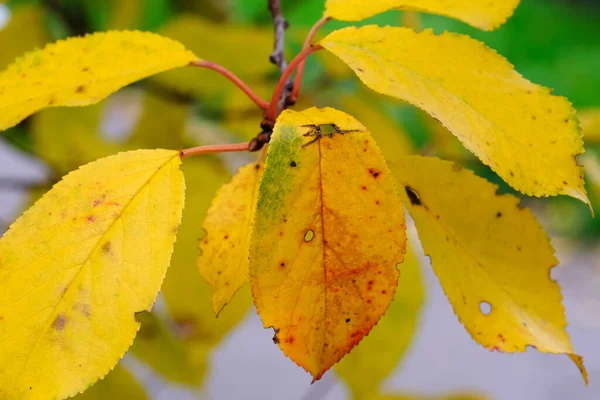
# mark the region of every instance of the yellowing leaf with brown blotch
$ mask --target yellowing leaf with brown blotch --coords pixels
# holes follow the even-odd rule
[[[84,37],[76,37],[50,44],[43,49],[28,53],[18,59],[0,74],[0,131],[15,125],[28,116],[43,108],[61,106],[82,106],[96,103],[122,87],[151,75],[188,64],[198,58],[176,41],[152,33],[133,31],[112,31],[88,35]]]
[[[528,195],[541,196],[565,194],[589,203],[583,185],[583,171],[574,158],[583,151],[583,143],[573,108],[565,98],[551,95],[549,89],[531,83],[516,72],[510,63],[480,42],[463,35],[448,33],[437,36],[430,30],[420,33],[404,28],[366,26],[361,28],[346,28],[332,33],[319,43],[349,64],[365,84],[377,92],[404,100],[424,110],[442,122],[470,150],[514,188]]]
[[[75,400],[95,400],[118,399],[124,399],[147,400],[148,396],[140,384],[130,372],[120,365],[117,365],[108,375],[81,394],[73,398]]]
[[[184,198],[184,183],[178,151],[160,150],[140,150],[111,156],[86,165],[68,175],[17,220],[0,240],[0,386],[0,398],[7,399],[65,398],[76,394],[107,374],[123,355],[132,342],[140,325],[134,314],[151,308],[168,267],[182,211]]]
[[[519,207],[519,199],[511,195],[497,195],[497,186],[452,163],[435,158],[411,156],[392,169],[405,205],[414,219],[424,249],[456,314],[474,340],[491,351],[508,352],[523,352],[530,346],[544,353],[568,354],[577,363],[587,381],[587,377],[579,356],[575,355],[566,328],[567,323],[558,284],[550,278],[551,269],[558,263],[546,234],[530,211]]]
[[[367,335],[384,313],[393,299],[399,275],[397,264],[403,261],[406,240],[404,215],[393,180],[381,152],[364,126],[349,115],[330,108],[312,108],[302,112],[284,111],[277,120],[271,141],[259,190],[250,250],[250,278],[255,305],[265,327],[271,327],[276,331],[275,340],[286,355],[318,379]]]
[[[251,299],[248,288],[242,288],[223,312],[216,319],[212,305],[212,289],[199,273],[195,262],[198,256],[198,238],[202,237],[203,232],[201,224],[218,189],[230,179],[230,175],[225,169],[219,159],[206,156],[186,159],[183,169],[187,181],[186,202],[191,205],[185,209],[171,264],[161,291],[162,296],[174,322],[185,342],[186,350],[192,356],[198,352],[209,350],[221,341],[224,336],[241,321],[251,307]]]
[[[372,16],[392,9],[409,10],[437,14],[454,18],[481,29],[489,31],[495,29],[506,22],[518,5],[520,0],[505,0],[493,1],[471,0],[370,0],[327,0],[325,15],[338,20],[353,21],[363,20]]]
[[[257,163],[252,163],[241,168],[231,181],[221,188],[214,199],[202,226],[207,235],[198,242],[202,254],[198,257],[197,264],[201,274],[213,288],[212,302],[215,313],[219,314],[223,307],[230,302],[234,295],[246,281],[248,276],[248,263],[249,245],[258,187],[262,173],[262,165]]]
[[[424,287],[419,262],[409,245],[407,249],[403,263],[399,265],[401,272],[395,296],[388,310],[371,333],[354,349],[335,366],[336,375],[342,378],[352,393],[354,399],[372,399],[380,389],[382,383],[397,367],[411,343],[417,330],[418,319],[424,300]]]

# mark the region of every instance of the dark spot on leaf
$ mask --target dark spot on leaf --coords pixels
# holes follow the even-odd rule
[[[67,320],[65,315],[63,314],[58,314],[52,323],[51,327],[56,330],[60,331],[64,330],[66,323]]]
[[[295,340],[296,339],[292,336],[290,336],[285,339],[285,342],[289,344],[293,344]]]
[[[228,234],[224,235],[224,239],[226,240],[230,237],[227,235]]]
[[[109,254],[111,253],[111,249],[112,245],[110,241],[107,241],[102,247],[102,252],[105,254]]]
[[[85,91],[85,86],[83,85],[81,85],[76,88],[76,93],[84,93]]]
[[[345,322],[348,323],[352,320],[350,318],[346,318]]]
[[[373,169],[372,167],[371,169],[370,167],[369,172],[374,178],[378,178],[381,173],[381,171]]]
[[[90,222],[94,223],[95,221],[95,219],[93,215],[91,215],[87,217],[87,220]]]
[[[281,261],[283,262],[280,262],[280,267],[283,268],[285,267],[285,262]]]
[[[496,214],[497,219],[498,218],[502,217],[502,212],[498,211]]]
[[[367,187],[363,185],[362,187],[361,185],[361,189],[364,191],[368,190],[367,189]]]
[[[423,205],[422,204],[419,193],[409,186],[405,186],[405,190],[410,201],[412,205],[417,206]]]
[[[364,72],[365,71],[361,68],[356,67],[358,68],[355,69],[360,72]]]
[[[297,165],[295,161],[291,161],[290,166],[291,167],[296,167]]]

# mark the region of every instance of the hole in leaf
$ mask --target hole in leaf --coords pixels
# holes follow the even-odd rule
[[[491,304],[485,301],[482,301],[480,304],[480,309],[481,313],[487,316],[488,315],[490,315],[492,308]]]
[[[305,241],[308,242],[312,241],[314,237],[314,232],[312,230],[308,230],[305,235],[304,238]]]

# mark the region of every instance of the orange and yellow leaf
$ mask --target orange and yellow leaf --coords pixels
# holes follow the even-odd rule
[[[395,296],[388,310],[370,334],[354,349],[335,366],[336,375],[342,378],[352,393],[354,399],[373,399],[380,389],[383,381],[395,370],[413,341],[418,325],[419,315],[425,298],[424,285],[419,263],[413,251],[409,245],[400,268],[401,272]]]
[[[497,186],[452,163],[435,158],[411,156],[392,170],[405,205],[414,219],[425,253],[430,256],[433,268],[456,314],[475,341],[491,351],[512,353],[523,352],[530,346],[544,353],[566,354],[572,357],[587,378],[579,357],[575,355],[566,328],[567,324],[559,286],[550,276],[551,270],[557,263],[549,238],[529,210],[519,207],[519,199],[511,195],[497,195]]]
[[[117,363],[131,344],[140,326],[134,314],[151,308],[167,270],[182,212],[184,197],[184,181],[178,151],[158,150],[140,150],[111,156],[86,165],[68,175],[17,220],[0,240],[0,386],[0,398],[9,400],[47,398],[62,399],[77,394],[108,373]]]
[[[404,100],[424,110],[442,122],[470,150],[514,188],[528,195],[541,196],[565,194],[589,203],[583,184],[583,170],[574,158],[583,152],[583,142],[573,108],[565,98],[551,95],[549,89],[531,83],[516,72],[510,63],[480,42],[463,35],[447,33],[438,36],[429,31],[418,33],[406,28],[367,26],[360,28],[346,28],[332,33],[319,43],[350,65],[365,84],[377,92]]]
[[[286,355],[318,379],[357,344],[373,327],[385,312],[393,298],[399,275],[397,264],[402,262],[405,249],[405,220],[393,180],[381,152],[364,126],[350,116],[334,109],[311,108],[302,112],[285,111],[278,118],[270,144],[259,191],[250,250],[250,275],[254,301],[265,327],[272,327],[276,333],[274,339]],[[334,123],[343,133],[329,131]],[[321,129],[323,136],[319,136],[317,128]]]
[[[186,49],[179,43],[152,33],[133,31],[111,31],[73,38],[51,44],[40,50],[28,53],[18,59],[0,74],[0,130],[10,128],[28,116],[46,107],[67,106],[82,106],[96,103],[122,87],[141,79],[174,68],[184,66],[197,59],[195,55]]]

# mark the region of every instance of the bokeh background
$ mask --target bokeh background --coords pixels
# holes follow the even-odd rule
[[[331,371],[320,381],[310,386],[311,378],[278,350],[253,309],[248,291],[244,289],[216,321],[211,312],[209,287],[198,274],[195,263],[197,238],[203,235],[200,225],[215,192],[240,166],[254,158],[251,154],[226,155],[186,161],[185,172],[188,183],[187,207],[171,267],[153,313],[143,317],[142,328],[135,343],[115,372],[80,398],[145,399],[350,399],[349,387]],[[562,287],[572,341],[577,352],[585,357],[591,383],[588,388],[566,356],[543,355],[533,351],[516,355],[492,353],[477,345],[459,323],[420,247],[413,228],[410,233],[421,269],[425,305],[407,317],[404,327],[381,343],[381,352],[404,345],[408,349],[384,383],[384,391],[421,398],[442,398],[454,392],[476,398],[550,400],[600,398],[600,219],[593,219],[585,206],[570,198],[525,199],[521,201],[532,208],[551,236],[561,263],[552,273]],[[260,112],[226,80],[210,71],[185,69],[165,73],[123,89],[98,105],[82,108],[55,108],[39,113],[0,135],[0,235],[14,219],[63,175],[85,163],[121,151],[139,148],[175,148],[249,140],[259,132]],[[272,27],[265,0],[16,0],[0,2],[0,66],[1,70],[22,53],[64,37],[111,29],[138,29],[154,31],[179,40],[204,59],[220,63],[236,73],[265,98],[269,98],[279,73],[267,60],[272,48]],[[522,0],[514,16],[497,31],[485,33],[448,18],[414,13],[389,12],[362,22],[466,33],[482,41],[509,59],[524,76],[570,99],[579,113],[586,140],[586,154],[578,160],[587,166],[587,188],[597,213],[600,205],[600,1]],[[373,132],[379,145],[398,157],[408,154],[434,155],[460,163],[498,185],[501,192],[513,191],[463,147],[451,134],[425,114],[406,104],[377,95],[361,85],[350,70],[327,54],[318,54],[309,61],[298,110],[312,106],[332,106],[353,114]],[[322,14],[324,0],[282,0],[284,12],[290,24],[287,47],[288,59],[300,49],[308,29]],[[323,29],[323,33],[346,25],[334,21]]]

